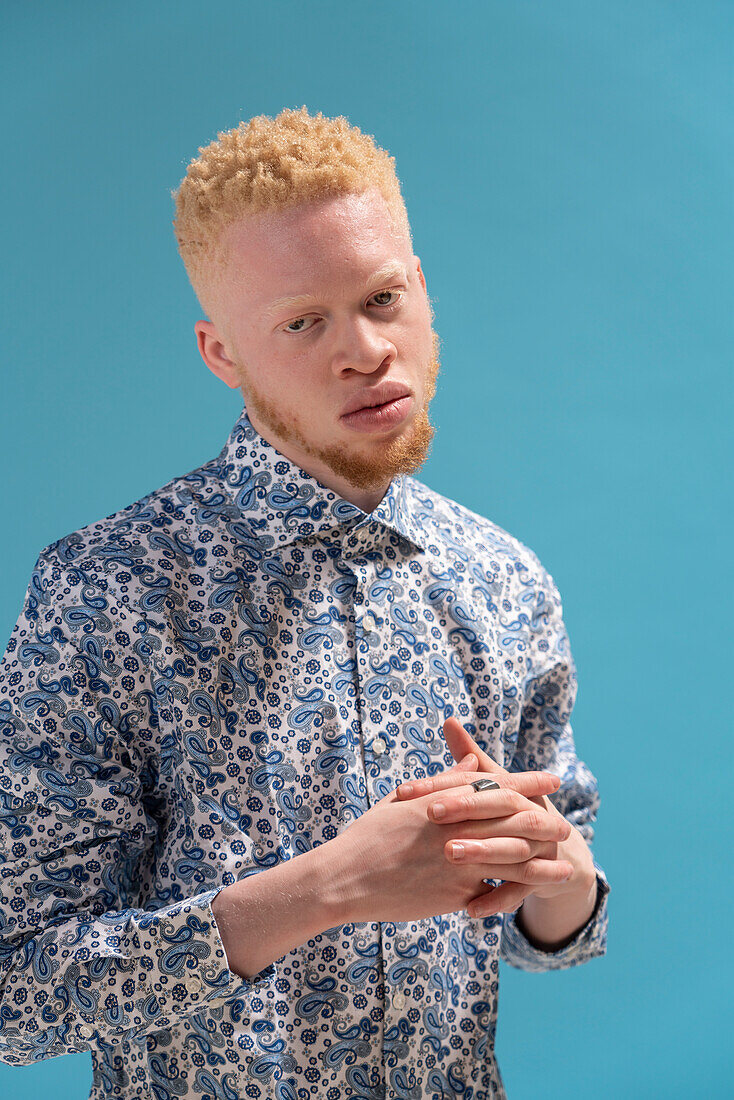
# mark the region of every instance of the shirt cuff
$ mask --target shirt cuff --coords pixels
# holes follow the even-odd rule
[[[177,921],[178,928],[164,928],[166,946],[157,957],[150,957],[156,963],[145,983],[138,983],[138,1011],[144,1022],[127,1037],[145,1039],[148,1032],[157,1030],[206,1007],[207,1012],[236,1000],[248,1001],[275,981],[277,972],[273,961],[251,979],[243,977],[230,969],[226,952],[212,908],[212,902],[225,886],[220,886],[177,904],[175,917],[171,910],[151,912],[152,923],[146,931],[160,930],[164,913]],[[168,984],[162,985],[161,971],[169,976]],[[139,933],[142,940],[145,930],[141,922]],[[149,946],[143,953],[151,954]]]
[[[517,911],[504,914],[500,957],[509,964],[519,969],[535,972],[566,968],[582,964],[593,958],[603,956],[606,952],[608,925],[608,910],[607,897],[612,890],[604,872],[594,859],[597,885],[597,896],[595,908],[585,924],[569,943],[555,951],[547,951],[532,944],[517,925]]]
[[[181,1019],[202,1011],[221,1018],[224,1012],[261,1015],[274,1010],[275,996],[262,996],[279,979],[273,962],[249,980],[231,970],[212,908],[212,901],[224,885],[155,910],[128,909],[96,915],[82,914],[62,932],[51,925],[45,930],[43,947],[54,959],[56,981],[72,988],[78,985],[84,990],[67,1003],[67,1011],[49,1016],[23,1009],[29,1015],[9,1017],[0,1029],[0,1062],[22,1065],[60,1054],[89,1050],[105,1042],[119,1042],[123,1037],[144,1046],[155,1033],[176,1025]],[[11,971],[6,1003],[11,1004],[12,983],[35,989],[28,962]],[[55,971],[46,974],[49,987]]]

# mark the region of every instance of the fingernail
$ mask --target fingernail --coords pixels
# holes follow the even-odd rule
[[[452,858],[457,860],[462,859],[464,855],[464,845],[458,842],[453,842],[449,845]]]
[[[412,783],[405,783],[400,785],[400,791],[407,796],[412,796],[414,789]]]
[[[443,818],[446,814],[446,809],[445,805],[439,802],[433,803],[432,810],[433,816],[435,819],[439,819]]]

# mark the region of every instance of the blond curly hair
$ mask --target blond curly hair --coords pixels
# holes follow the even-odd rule
[[[412,251],[412,234],[393,158],[343,116],[328,119],[321,112],[310,117],[304,104],[299,110],[286,108],[274,118],[260,114],[217,136],[217,140],[199,149],[199,156],[191,161],[177,191],[172,191],[176,209],[173,225],[180,254],[196,296],[206,313],[212,318],[217,286],[228,260],[219,238],[229,224],[257,211],[282,209],[333,195],[342,195],[377,188],[386,202],[393,229],[408,240]]]

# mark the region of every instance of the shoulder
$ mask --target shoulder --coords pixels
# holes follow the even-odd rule
[[[495,522],[431,488],[411,476],[407,482],[414,514],[431,535],[440,550],[451,557],[470,558],[492,568],[495,573],[499,570],[507,577],[519,578],[525,585],[545,585],[551,579],[535,552],[522,541]]]
[[[119,605],[143,613],[155,610],[163,594],[175,589],[184,576],[195,572],[205,544],[212,539],[212,526],[217,525],[221,514],[232,510],[231,501],[222,495],[213,460],[175,479],[100,519],[68,533],[41,549],[33,574],[39,592],[63,601],[67,596],[76,601],[79,591],[97,589]]]

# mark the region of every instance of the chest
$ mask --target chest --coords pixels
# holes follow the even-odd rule
[[[524,647],[513,634],[511,609],[502,606],[502,586],[484,577],[410,557],[391,561],[368,555],[347,558],[322,552],[306,556],[289,548],[268,560],[213,572],[197,591],[190,589],[162,617],[161,644],[154,658],[154,693],[160,728],[160,774],[171,806],[179,805],[182,818],[197,819],[213,837],[222,830],[242,846],[242,858],[261,866],[327,841],[402,781],[446,770],[454,763],[441,731],[446,718],[455,714],[486,752],[507,767],[518,731]]]

